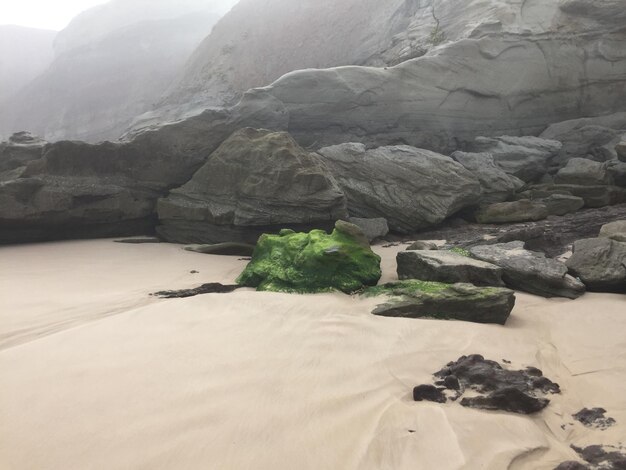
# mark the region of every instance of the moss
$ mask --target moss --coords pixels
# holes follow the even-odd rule
[[[435,293],[443,291],[449,288],[451,284],[438,282],[424,281],[411,279],[400,281],[387,283],[382,285],[367,288],[363,290],[362,295],[369,297],[385,295],[390,296],[399,296],[408,295],[410,296],[416,293]]]
[[[471,257],[471,253],[466,249],[461,247],[454,247],[449,250],[450,251],[465,257]]]
[[[261,291],[269,291],[303,293],[313,293],[339,290],[348,293],[356,291],[367,285],[375,285],[381,277],[380,258],[368,247],[362,245],[359,240],[341,230],[335,229],[330,235],[321,230],[314,230],[308,233],[297,233],[287,230],[281,231],[279,235],[262,235],[257,244],[250,262],[237,280],[238,284],[249,287],[254,287]]]

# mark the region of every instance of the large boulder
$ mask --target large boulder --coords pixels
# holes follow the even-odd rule
[[[549,215],[555,215],[562,216],[566,214],[574,212],[584,207],[585,204],[584,199],[576,196],[564,194],[552,194],[544,198],[538,199],[537,201],[546,206]]]
[[[480,186],[476,177],[461,165],[450,158],[434,152],[404,145],[384,147],[367,150],[363,144],[349,143],[324,148],[318,151],[346,195],[351,216],[372,218],[383,217],[387,219],[391,230],[402,233],[407,233],[437,224],[461,209],[476,204],[480,196]]]
[[[532,200],[523,199],[515,201],[496,203],[481,207],[475,214],[477,222],[485,224],[490,223],[494,223],[498,224],[519,222],[534,221],[545,219],[549,214],[547,206],[540,201]]]
[[[364,295],[386,295],[390,298],[386,303],[379,305],[371,312],[375,315],[388,317],[427,318],[468,321],[479,323],[492,323],[504,325],[510,314],[515,304],[515,297],[514,292],[508,289],[499,287],[478,287],[471,284],[450,284],[431,282],[413,281],[409,280],[390,283],[367,289]]]
[[[602,237],[600,238],[579,240],[574,243],[572,256],[567,261],[567,266],[572,274],[579,277],[590,291],[611,292],[626,292],[626,244],[609,238]]]
[[[513,242],[490,245],[480,245],[469,248],[470,253],[477,259],[494,264],[503,268],[503,280],[509,287],[545,297],[565,297],[573,299],[578,297],[585,292],[585,286],[579,281],[569,275],[567,266],[557,260],[546,258],[543,253],[534,252],[524,249],[524,242],[515,241]]]
[[[554,179],[555,183],[560,184],[585,185],[591,186],[598,185],[608,185],[612,183],[612,179],[607,170],[607,164],[598,162],[584,158],[572,158],[567,163],[565,167],[559,170]]]
[[[527,136],[523,137],[501,136],[495,138],[477,137],[472,147],[479,152],[487,152],[492,155],[497,165],[507,173],[527,182],[535,182],[547,173],[551,159],[560,151],[562,144],[556,141]]]
[[[452,251],[440,250],[436,251],[428,250],[398,251],[397,258],[397,271],[399,279],[417,279],[421,280],[448,283],[468,283],[481,286],[504,286],[502,279],[502,269],[492,264],[461,255]]]
[[[233,134],[212,154],[191,180],[158,201],[158,213],[161,225],[157,229],[159,234],[168,241],[187,243],[217,243],[227,241],[254,242],[262,232],[277,231],[284,227],[299,228],[328,228],[338,219],[347,217],[345,196],[318,156],[303,149],[287,133],[245,128]]]
[[[476,176],[480,183],[482,190],[481,203],[488,203],[501,202],[505,201],[526,184],[517,177],[508,174],[500,167],[496,164],[492,155],[488,153],[473,153],[457,151],[450,156],[462,165]]]
[[[305,293],[325,292],[335,290],[350,293],[367,286],[375,286],[381,276],[380,257],[371,250],[363,233],[356,226],[339,220],[330,236],[322,230],[314,230],[309,233],[297,233],[290,230],[284,230],[278,235],[263,234],[259,239],[250,262],[237,280],[238,284],[248,287],[254,287],[262,291],[271,291]]]
[[[626,242],[626,220],[618,220],[613,222],[603,225],[600,230],[599,237],[603,237],[612,239],[619,242]]]

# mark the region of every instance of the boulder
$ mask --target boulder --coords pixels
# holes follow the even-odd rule
[[[482,190],[481,203],[487,203],[502,202],[506,200],[525,185],[523,181],[516,177],[508,174],[498,166],[496,164],[492,155],[488,153],[470,153],[457,151],[450,156],[462,165],[476,176],[481,186]]]
[[[557,260],[546,258],[545,254],[526,250],[524,242],[515,241],[507,243],[488,245],[480,245],[469,248],[470,253],[477,259],[500,266],[503,270],[503,281],[511,288],[520,290],[544,297],[564,297],[574,299],[585,293],[585,285],[568,274],[568,267]]]
[[[439,249],[436,243],[425,241],[418,240],[409,245],[406,249],[407,250],[437,250]]]
[[[528,136],[524,137],[501,136],[496,138],[477,137],[473,145],[473,149],[478,152],[486,152],[492,155],[497,165],[508,174],[516,177],[526,182],[535,182],[547,173],[551,159],[561,150],[562,144],[557,141]]]
[[[451,251],[442,250],[436,251],[401,251],[396,255],[398,279],[415,279],[447,283],[467,283],[482,286],[504,286],[502,279],[502,269],[492,264],[470,258]]]
[[[546,206],[549,215],[555,215],[562,216],[569,213],[575,212],[583,208],[585,204],[584,199],[576,196],[563,194],[554,194],[536,201]]]
[[[626,243],[619,242],[609,238],[601,238],[577,240],[573,246],[573,253],[566,263],[570,271],[574,276],[578,276],[590,291],[607,292],[626,292]]]
[[[356,226],[343,222],[339,223],[330,235],[320,230],[314,230],[309,233],[296,233],[290,230],[284,230],[278,235],[262,235],[259,239],[251,260],[237,280],[238,284],[248,287],[254,287],[261,291],[271,291],[305,293],[324,292],[335,290],[350,293],[367,286],[376,285],[381,276],[380,257],[371,251],[369,245],[364,246],[362,239],[365,237]]]
[[[619,220],[603,225],[600,230],[599,237],[609,238],[619,242],[626,242],[626,220]]]
[[[372,313],[379,316],[414,318],[429,318],[467,321],[479,323],[492,323],[504,325],[514,307],[515,301],[514,292],[508,289],[499,287],[478,287],[471,284],[450,284],[416,281],[400,281],[365,290],[365,295],[388,295],[390,298],[388,302],[378,306]]]
[[[386,236],[389,232],[388,221],[384,218],[366,218],[350,217],[349,222],[359,227],[368,239],[371,242],[375,240]]]
[[[391,230],[401,233],[407,233],[437,224],[456,212],[477,202],[480,195],[480,187],[477,179],[461,165],[450,158],[434,152],[403,145],[378,148],[367,150],[363,144],[350,143],[324,148],[318,151],[346,195],[351,216],[372,218],[383,217],[387,219]]]
[[[618,159],[623,162],[626,162],[626,137],[624,136],[623,135],[620,141],[615,147],[615,149]]]
[[[568,161],[566,166],[558,171],[554,180],[556,184],[565,184],[589,186],[608,185],[613,182],[607,170],[607,165],[603,163],[597,162],[584,158],[573,158]]]
[[[586,207],[591,208],[597,208],[619,204],[626,202],[626,188],[622,188],[614,185],[585,185],[563,184],[554,184],[550,185],[539,185],[534,188],[538,190],[552,192],[560,192],[564,194],[568,193],[574,196],[582,198]]]
[[[249,244],[229,242],[223,242],[225,243],[211,244],[204,244],[188,245],[184,247],[185,250],[200,253],[207,254],[231,256],[252,256],[255,246]]]
[[[477,222],[484,224],[493,223],[498,224],[541,220],[546,218],[549,214],[547,206],[541,202],[522,199],[522,200],[498,203],[491,204],[480,208],[475,214]]]
[[[626,187],[626,162],[615,161],[611,161],[606,163],[607,167],[607,171],[610,179],[614,185],[622,188]]]
[[[245,128],[236,132],[223,143],[185,185],[171,191],[168,197],[159,200],[157,208],[161,225],[156,229],[160,235],[169,242],[194,243],[218,243],[226,241],[254,243],[261,233],[279,230],[284,227],[297,228],[328,228],[338,219],[347,217],[345,196],[318,156],[303,149],[287,133]]]

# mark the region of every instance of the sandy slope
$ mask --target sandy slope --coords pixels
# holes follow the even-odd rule
[[[106,239],[0,248],[0,470],[134,469],[287,470],[552,469],[557,463],[575,456],[569,444],[626,443],[626,305],[625,296],[588,294],[578,301],[548,300],[522,294],[507,327],[456,322],[378,318],[368,314],[376,299],[361,300],[338,294],[299,296],[244,291],[164,301],[146,295],[161,288],[182,288],[210,281],[232,281],[245,263],[236,259],[185,252],[175,245],[119,245]],[[448,362],[471,352],[498,360],[506,358],[516,367],[536,365],[564,388],[544,412],[533,418],[465,409],[455,404],[412,403],[410,390]],[[619,424],[606,431],[590,430],[573,421],[569,415],[583,407],[604,406]],[[385,278],[393,278],[395,248],[379,249],[384,257]]]

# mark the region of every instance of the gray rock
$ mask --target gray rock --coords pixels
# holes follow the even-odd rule
[[[571,273],[580,278],[590,291],[609,292],[626,292],[626,243],[622,243],[609,238],[603,238],[577,240],[573,246],[573,253],[566,263]]]
[[[188,245],[184,247],[184,250],[189,251],[206,254],[233,256],[250,256],[254,253],[255,246],[250,244],[227,242],[214,244],[202,244]]]
[[[566,265],[556,260],[547,258],[541,253],[529,251],[524,248],[524,242],[515,241],[508,243],[476,246],[468,249],[475,258],[503,267],[503,280],[509,287],[545,297],[558,297],[577,298],[585,292],[585,286],[567,273],[568,269]]]
[[[611,178],[607,170],[607,165],[602,163],[583,158],[573,158],[568,161],[566,166],[558,171],[554,180],[556,184],[567,184],[588,186],[607,185],[612,183]]]
[[[480,183],[482,190],[481,203],[487,203],[502,202],[506,200],[525,185],[523,181],[507,173],[495,164],[493,156],[488,153],[470,153],[457,151],[450,156],[462,165],[476,176]]]
[[[438,250],[438,247],[436,243],[418,240],[414,242],[405,249],[408,250]]]
[[[167,241],[186,243],[256,242],[260,231],[267,232],[277,231],[283,228],[326,228],[333,225],[336,220],[347,217],[345,197],[319,157],[302,149],[287,133],[245,128],[235,133],[218,148],[191,180],[179,188],[172,190],[167,198],[160,199],[158,203],[158,213],[161,224],[156,230]]]
[[[387,221],[385,218],[366,218],[350,217],[349,222],[359,227],[363,232],[370,242],[383,237],[389,233],[389,229]]]
[[[504,286],[502,279],[502,269],[492,264],[477,260],[446,250],[434,251],[401,251],[396,255],[398,279],[413,279],[449,283],[468,283],[481,286]]]
[[[0,142],[0,175],[0,179],[10,179],[1,175],[4,173],[25,166],[28,162],[41,158],[43,150],[47,142],[27,132],[20,132],[12,135],[7,142]]]
[[[555,215],[562,216],[569,213],[575,212],[583,208],[585,204],[584,199],[573,195],[557,194],[553,194],[547,197],[539,199],[538,202],[546,206],[549,215]]]
[[[626,162],[611,161],[606,163],[607,167],[607,171],[610,178],[612,182],[615,186],[622,187],[626,187]]]
[[[472,147],[477,151],[489,153],[494,157],[495,163],[507,173],[527,182],[534,182],[540,179],[548,170],[551,159],[561,150],[562,144],[557,141],[531,137],[500,136],[496,138],[477,137]]]
[[[388,284],[384,286],[393,297],[386,303],[378,306],[372,313],[379,316],[415,318],[429,318],[466,321],[481,323],[494,323],[504,325],[510,314],[515,304],[515,297],[514,292],[506,288],[494,287],[478,287],[471,284],[453,284],[436,291],[423,291],[406,287],[400,282]]]
[[[324,148],[319,151],[328,167],[337,180],[348,200],[348,209],[351,216],[372,218],[383,217],[387,219],[391,230],[406,233],[437,224],[461,209],[476,203],[480,194],[480,187],[476,178],[461,165],[450,158],[430,151],[406,146],[383,147],[367,150],[364,145],[351,143]]]
[[[617,220],[617,221],[606,224],[602,226],[600,230],[599,237],[603,237],[612,239],[619,242],[626,242],[626,220]]]
[[[618,159],[623,162],[626,162],[626,140],[623,135],[621,140],[615,147],[615,149]]]
[[[568,193],[583,199],[586,207],[591,208],[598,208],[622,203],[626,202],[626,189],[610,185],[597,185],[593,186],[589,185],[582,185],[561,184],[557,185],[541,185],[534,188],[538,190],[544,191]]]
[[[478,223],[507,223],[531,221],[535,221],[545,219],[549,214],[547,206],[541,202],[522,199],[517,201],[497,203],[482,207],[474,214]]]

